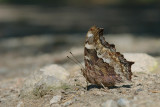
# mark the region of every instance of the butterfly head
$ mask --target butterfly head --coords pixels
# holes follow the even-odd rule
[[[92,26],[89,30],[86,37],[86,41],[90,44],[94,43],[99,37],[103,35],[103,31],[104,29],[103,28],[99,28],[95,26]]]
[[[95,35],[99,35],[102,36],[103,34],[104,29],[103,28],[95,27],[97,26],[92,26],[89,30],[88,32],[90,32]]]

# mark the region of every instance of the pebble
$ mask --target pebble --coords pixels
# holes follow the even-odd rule
[[[121,98],[117,101],[118,106],[121,107],[130,107],[129,103],[130,103],[127,99]]]
[[[50,101],[50,105],[58,102],[61,100],[61,96],[59,95],[55,96],[53,96],[53,97]]]
[[[17,105],[17,107],[24,107],[24,104],[21,100]]]
[[[48,107],[62,107],[58,104],[53,104],[49,106],[45,106]]]
[[[137,92],[144,91],[142,90],[144,89],[140,88],[136,90]]]
[[[100,107],[118,107],[117,103],[115,102],[117,101],[112,100],[108,100],[100,105],[102,106]]]
[[[53,65],[49,65],[44,67],[37,71],[32,74],[27,78],[26,79],[20,94],[21,97],[26,96],[32,96],[32,95],[36,96],[41,97],[51,90],[50,87],[52,87],[52,89],[56,88],[60,88],[64,86],[65,85],[67,85],[68,75],[69,77],[69,72],[67,71],[62,67],[56,64],[51,64]]]
[[[44,67],[40,69],[40,72],[43,72],[43,75],[46,76],[54,76],[54,77],[59,79],[63,81],[67,80],[69,75],[69,72],[67,71],[62,67],[56,64],[51,64],[53,65],[49,65]]]

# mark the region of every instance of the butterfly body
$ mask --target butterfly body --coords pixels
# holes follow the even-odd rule
[[[110,43],[106,42],[103,36],[103,29],[95,26],[94,26],[92,27],[91,27],[86,36],[85,44],[84,49],[84,57],[85,67],[86,68],[82,69],[82,72],[87,81],[91,83],[91,84],[102,85],[107,86],[105,87],[114,86],[116,83],[121,82],[122,82],[126,80],[131,80],[132,73],[131,70],[131,66],[133,63],[126,60],[123,56],[123,55],[118,52],[116,52],[115,46],[112,44],[108,44]]]

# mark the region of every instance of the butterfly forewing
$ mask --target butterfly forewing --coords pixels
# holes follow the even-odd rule
[[[84,53],[85,69],[82,69],[83,74],[87,81],[93,84],[100,85],[109,86],[113,86],[118,82],[122,82],[125,80],[131,80],[131,76],[132,74],[131,69],[131,65],[134,63],[128,61],[118,52],[116,52],[115,46],[112,44],[108,44],[110,43],[106,42],[103,36],[103,29],[95,26],[91,27],[86,36],[85,44],[84,49]]]

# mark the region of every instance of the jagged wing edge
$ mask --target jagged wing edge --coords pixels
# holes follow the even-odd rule
[[[106,42],[104,37],[103,36],[103,35],[103,34],[99,36],[101,36],[100,39],[101,43],[105,48],[110,49],[111,52],[115,52],[115,54],[118,58],[120,61],[120,62],[124,64],[124,66],[127,66],[128,67],[128,71],[126,72],[129,72],[129,80],[131,80],[132,73],[131,68],[132,64],[133,64],[135,63],[131,61],[127,61],[124,57],[125,56],[120,53],[121,52],[116,52],[116,49],[114,44],[110,44],[107,42]],[[103,44],[102,42],[103,40]]]

